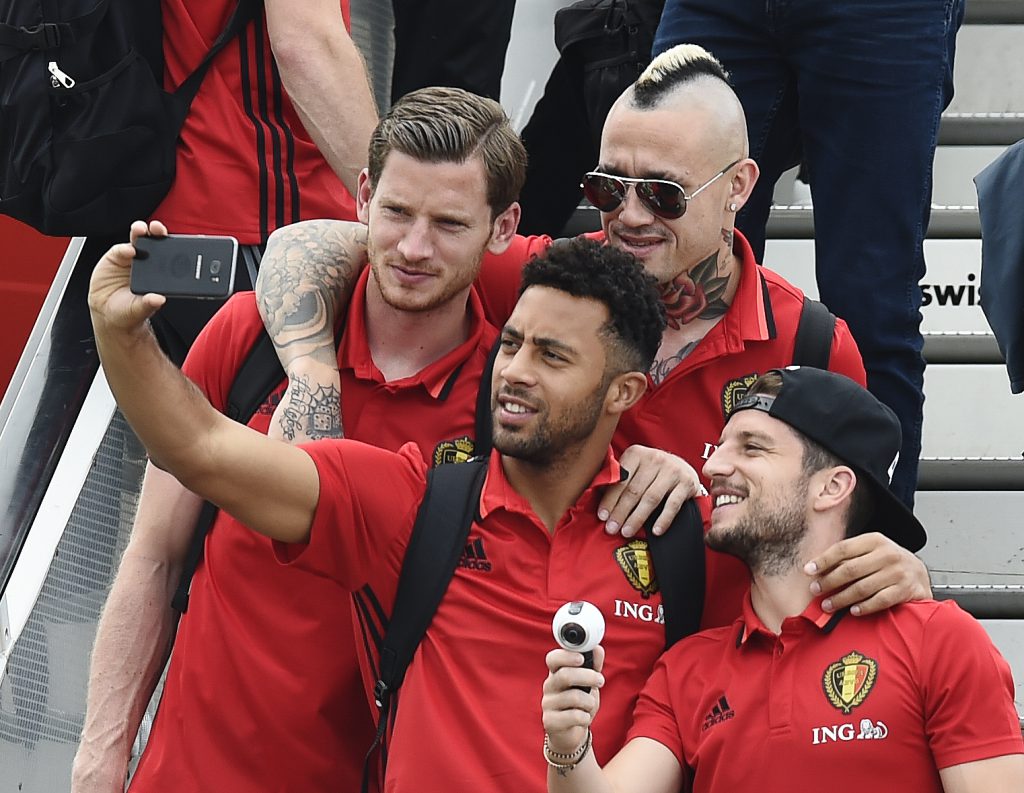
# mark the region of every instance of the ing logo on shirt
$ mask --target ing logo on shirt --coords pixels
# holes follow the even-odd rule
[[[433,463],[434,467],[444,464],[465,462],[473,456],[475,448],[474,441],[467,435],[455,439],[445,440],[438,443],[433,452]]]
[[[721,398],[724,420],[728,420],[736,405],[747,393],[750,387],[760,374],[755,372],[732,380],[728,381],[723,388]]]
[[[647,541],[640,539],[635,539],[615,550],[615,558],[631,586],[640,592],[642,596],[646,598],[657,592],[659,588],[654,572]]]
[[[877,662],[856,651],[852,651],[840,660],[830,664],[824,672],[823,681],[824,692],[830,703],[845,714],[850,714],[853,709],[864,702],[876,681],[878,670]]]

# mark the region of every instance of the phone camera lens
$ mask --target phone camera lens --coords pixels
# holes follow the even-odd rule
[[[586,631],[582,626],[576,623],[566,623],[561,630],[561,637],[566,644],[573,646],[578,646],[583,644],[586,640]]]
[[[221,260],[213,260],[210,267],[210,271],[212,275],[216,275],[220,273],[222,265]]]

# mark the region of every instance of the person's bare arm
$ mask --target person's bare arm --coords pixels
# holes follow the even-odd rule
[[[89,304],[97,346],[108,384],[125,416],[146,447],[154,464],[174,475],[186,488],[213,502],[251,528],[271,538],[293,543],[307,540],[319,493],[319,477],[313,460],[301,450],[270,439],[227,418],[214,409],[202,393],[163,355],[146,321],[164,302],[162,295],[135,296],[128,290],[134,245],[127,243],[113,246],[98,263],[90,281]],[[163,234],[166,230],[159,222],[148,225],[140,221],[132,225],[132,240],[146,233]]]
[[[548,767],[548,793],[676,793],[681,789],[684,779],[678,760],[666,746],[647,738],[638,738],[629,742],[601,769],[590,748],[573,768]],[[582,668],[582,654],[559,649],[549,652],[546,658],[549,674],[543,686],[542,717],[550,751],[571,756],[587,739],[587,735],[599,708],[599,690],[605,681],[600,672],[603,666],[604,650],[599,645],[594,652],[594,669]]]
[[[377,121],[377,112],[367,78],[365,64],[345,28],[339,0],[266,0],[265,11],[270,42],[283,84],[303,124],[327,161],[352,195],[356,193],[358,173],[366,166],[369,139]]]
[[[1024,754],[1014,754],[966,763],[941,769],[939,773],[944,793],[1019,793],[1024,790]]]
[[[100,620],[90,666],[85,723],[72,774],[72,793],[122,793],[132,746],[143,715],[169,655],[178,615],[171,607],[171,597],[179,579],[191,535],[188,529],[194,526],[203,502],[168,474],[148,466],[131,538],[124,554]]]
[[[828,597],[822,602],[825,611],[835,611],[849,606],[856,617],[871,614],[911,600],[930,599],[932,595],[927,568],[919,558],[880,533],[869,533],[842,540],[806,565],[805,572],[814,578],[809,585],[814,594],[826,593]]]
[[[342,437],[341,419],[334,427],[311,427],[310,417],[323,406],[330,406],[336,415],[340,412],[340,383],[334,334],[337,318],[347,305],[355,283],[366,262],[366,228],[360,223],[328,220],[313,220],[279,228],[269,238],[256,286],[258,308],[289,380],[289,386],[271,421],[269,436],[292,441],[315,440],[327,437]]]

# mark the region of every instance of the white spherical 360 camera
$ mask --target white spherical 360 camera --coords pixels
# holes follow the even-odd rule
[[[592,651],[602,641],[605,630],[605,622],[602,614],[597,607],[587,601],[571,601],[559,608],[554,617],[552,627],[555,640],[564,649],[583,653],[588,667],[592,667]]]

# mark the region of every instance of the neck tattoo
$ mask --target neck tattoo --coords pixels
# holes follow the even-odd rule
[[[699,319],[716,319],[725,314],[729,305],[722,299],[728,286],[728,276],[722,275],[719,262],[720,252],[716,251],[699,263],[687,273],[682,273],[669,283],[662,286],[662,300],[666,308],[668,328],[678,330],[683,326]]]

